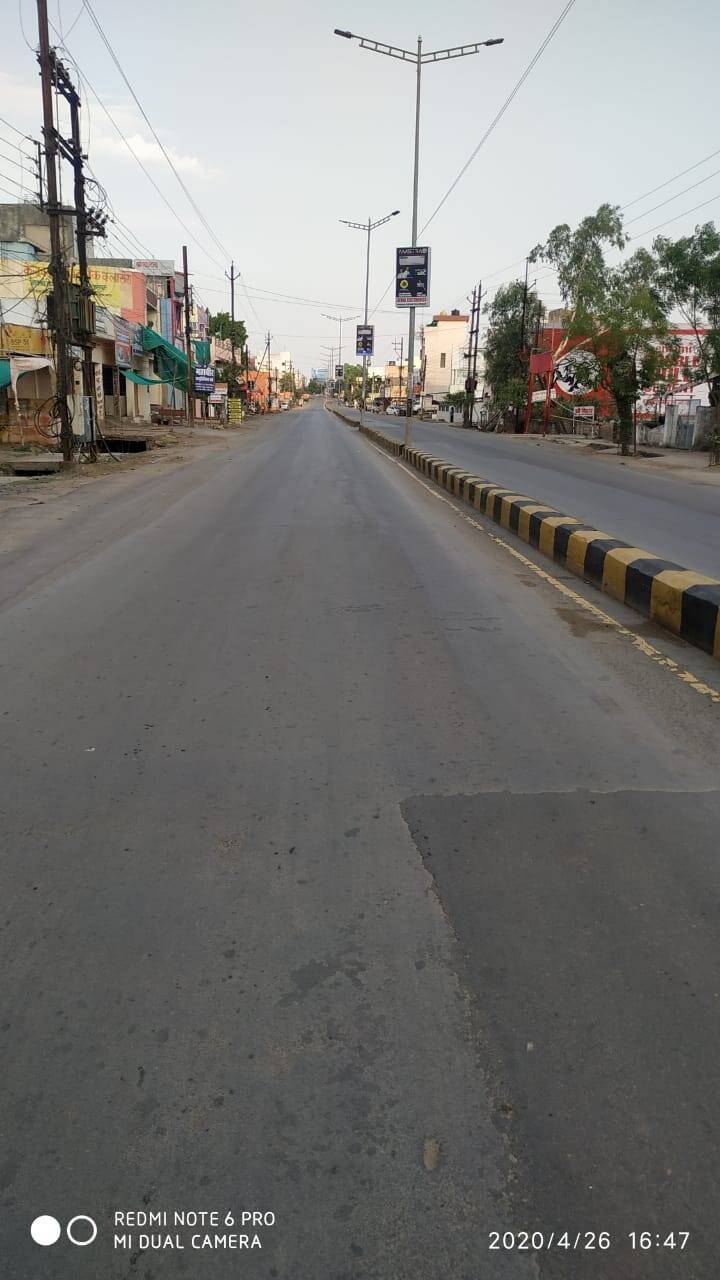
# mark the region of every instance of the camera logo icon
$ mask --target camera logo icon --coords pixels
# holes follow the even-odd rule
[[[79,1214],[70,1219],[65,1228],[68,1240],[74,1245],[81,1247],[85,1247],[93,1243],[97,1236],[98,1230],[96,1222],[89,1215]],[[31,1222],[30,1233],[33,1241],[40,1246],[48,1247],[56,1243],[62,1234],[61,1223],[52,1215],[40,1215]]]

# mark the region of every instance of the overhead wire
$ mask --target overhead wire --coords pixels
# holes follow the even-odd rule
[[[84,6],[113,61],[151,133],[196,215],[216,246],[227,260],[231,256],[198,205],[180,174],[170,154],[155,129],[126,74],[91,5],[89,0],[81,0]]]
[[[138,165],[173,216],[183,228],[196,246],[219,268],[223,270],[223,263],[217,259],[195,234],[180,215],[175,207],[164,193],[139,157],[121,128],[115,120],[112,114],[95,89],[87,75],[83,72],[83,77],[94,98],[98,103],[132,157]],[[61,36],[56,28],[50,23],[57,36]],[[67,46],[63,46],[65,51],[69,53]]]
[[[566,5],[555,21],[505,100],[488,126],[477,145],[430,215],[418,232],[418,236],[422,235],[444,205],[464,175],[503,117],[574,5],[577,0],[567,0]],[[394,278],[389,283],[370,315],[374,315],[394,283]]]
[[[707,182],[712,178],[720,174],[720,169],[716,169],[710,174],[662,201],[656,205],[646,210],[624,223],[625,226],[630,225],[639,220],[647,216]]]

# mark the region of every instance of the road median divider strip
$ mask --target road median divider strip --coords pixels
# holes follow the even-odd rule
[[[403,460],[435,483],[567,569],[720,661],[720,582],[627,543],[532,498],[496,484],[416,448],[409,448],[364,423],[359,432],[390,454]],[[356,421],[338,414],[349,426],[359,426]]]

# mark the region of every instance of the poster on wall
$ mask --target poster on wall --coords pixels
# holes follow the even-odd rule
[[[105,405],[103,383],[103,371],[101,365],[95,363],[94,368],[96,407],[97,420],[104,420],[105,416]]]

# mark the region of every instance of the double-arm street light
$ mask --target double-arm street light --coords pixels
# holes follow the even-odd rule
[[[359,36],[352,32],[335,28],[334,34],[344,38],[358,40],[361,48],[416,64],[416,93],[412,219],[412,248],[416,247],[417,235],[417,208],[418,200],[421,69],[424,64],[445,61],[478,53],[481,48],[493,46],[503,42],[503,38],[495,38],[427,53],[422,53],[422,37],[418,36],[417,48],[414,52]],[[405,441],[406,446],[410,446],[413,401],[414,377],[415,306],[409,308],[409,338]]]
[[[341,219],[341,223],[349,227],[365,231],[367,235],[366,264],[364,322],[368,325],[369,285],[370,261],[370,244],[372,231],[386,223],[399,214],[400,210],[394,210],[388,215],[373,222],[369,217],[367,223],[354,222]],[[360,417],[361,424],[366,404],[367,357],[364,353],[363,360],[362,394],[361,398]]]
[[[346,317],[329,315],[328,313],[320,313],[326,318],[339,324],[338,362],[338,366],[342,366],[342,324],[358,318],[355,316],[350,316]],[[343,386],[344,384],[344,372],[343,374]]]

